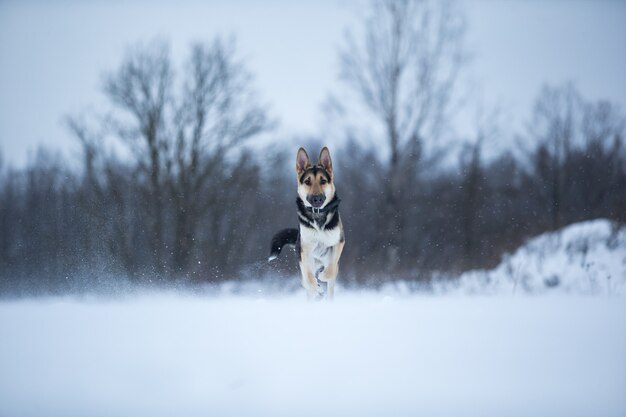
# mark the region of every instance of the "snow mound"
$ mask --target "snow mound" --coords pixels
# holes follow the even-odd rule
[[[622,294],[626,285],[626,227],[620,227],[605,218],[570,225],[556,232],[546,233],[532,239],[512,254],[506,255],[498,267],[490,271],[480,270],[470,271],[461,275],[455,289],[469,293],[513,293],[520,292],[536,294],[557,291],[582,294],[604,294],[611,295]]]

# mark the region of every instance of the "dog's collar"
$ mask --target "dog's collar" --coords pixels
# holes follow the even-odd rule
[[[320,214],[325,213],[338,207],[341,200],[337,197],[335,197],[328,205],[319,208],[313,207],[303,206],[306,210],[315,214]]]

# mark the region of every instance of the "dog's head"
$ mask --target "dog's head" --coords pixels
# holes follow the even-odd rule
[[[317,208],[322,208],[326,204],[332,200],[335,194],[335,187],[333,181],[332,161],[327,146],[321,150],[317,165],[312,165],[306,152],[303,148],[299,148],[296,159],[296,172],[298,180],[298,194],[305,205]]]

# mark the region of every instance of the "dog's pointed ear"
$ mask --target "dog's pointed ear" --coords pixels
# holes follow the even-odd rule
[[[319,160],[318,164],[322,166],[328,173],[332,175],[332,161],[330,155],[330,153],[327,147],[324,147],[321,151],[319,156]]]
[[[309,168],[311,165],[308,155],[304,149],[304,148],[300,147],[297,154],[296,161],[296,171],[299,177],[307,168]]]

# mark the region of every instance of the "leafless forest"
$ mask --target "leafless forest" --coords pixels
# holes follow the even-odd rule
[[[271,235],[279,229],[296,226],[294,158],[296,150],[277,141],[255,146],[261,134],[271,132],[278,115],[270,113],[254,90],[253,71],[237,54],[236,43],[219,39],[190,45],[185,63],[174,62],[166,44],[155,42],[139,44],[120,57],[119,66],[109,69],[100,89],[110,106],[96,114],[66,114],[67,131],[81,144],[82,159],[67,161],[54,156],[53,150],[41,150],[28,166],[17,169],[0,159],[0,293],[54,293],[97,287],[118,279],[143,285],[192,285],[296,273],[295,256],[287,251],[275,266],[266,263]],[[347,242],[339,276],[344,285],[374,285],[388,279],[405,279],[427,284],[437,270],[452,275],[469,269],[493,267],[504,253],[514,249],[531,236],[583,220],[603,217],[626,223],[626,150],[624,146],[626,114],[612,102],[588,100],[573,84],[547,85],[538,91],[528,126],[511,144],[510,149],[494,157],[485,157],[486,148],[505,139],[489,116],[476,124],[473,134],[458,138],[466,144],[453,155],[441,138],[456,108],[453,101],[470,54],[464,42],[464,16],[450,3],[385,1],[375,2],[359,33],[347,34],[340,55],[342,80],[354,99],[333,98],[344,114],[366,114],[382,128],[375,145],[366,145],[357,131],[346,127],[344,140],[331,149]],[[317,152],[326,141],[325,137],[312,137],[301,143]]]

